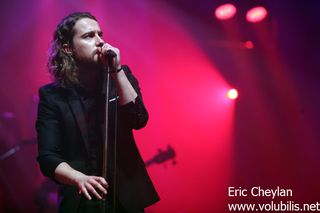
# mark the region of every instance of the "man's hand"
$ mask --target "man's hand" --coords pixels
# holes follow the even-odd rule
[[[98,199],[103,199],[107,193],[108,184],[104,178],[102,177],[92,176],[88,176],[81,173],[76,177],[75,181],[77,185],[79,190],[79,194],[83,194],[88,200],[92,200],[92,196],[96,197]]]
[[[113,62],[113,67],[111,67],[117,70],[121,68],[120,59],[120,50],[118,48],[114,47],[107,43],[105,43],[102,47],[103,56],[104,54],[105,56],[108,50],[109,50],[113,51],[116,55],[116,56]]]
[[[92,200],[92,195],[98,199],[103,199],[107,193],[108,184],[104,178],[102,177],[92,176],[88,176],[72,168],[68,163],[64,162],[63,162],[59,164],[55,170],[55,179],[60,182],[66,184],[77,186],[79,194],[83,194],[88,200]]]

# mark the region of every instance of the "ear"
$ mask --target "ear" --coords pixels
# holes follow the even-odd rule
[[[66,54],[71,55],[72,55],[73,51],[72,53],[72,48],[67,44],[63,44],[63,49]]]

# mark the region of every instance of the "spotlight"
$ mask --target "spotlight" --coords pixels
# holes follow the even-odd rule
[[[226,20],[231,18],[235,15],[237,10],[235,6],[232,4],[231,4],[227,3],[229,4],[224,4],[220,6],[215,9],[215,15],[217,19],[222,20]]]
[[[252,23],[256,23],[261,21],[265,19],[268,13],[266,9],[265,8],[261,6],[258,6],[253,8],[248,11],[247,10],[246,17],[247,21]]]
[[[245,48],[249,49],[253,49],[254,47],[254,43],[251,41],[249,40],[245,42],[244,43]]]
[[[227,92],[227,96],[228,98],[233,100],[237,98],[238,97],[238,93],[236,89],[231,89]]]

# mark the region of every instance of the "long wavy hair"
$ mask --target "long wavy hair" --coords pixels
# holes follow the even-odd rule
[[[62,45],[66,44],[70,47],[74,46],[73,45],[73,37],[75,33],[74,28],[77,21],[83,18],[89,18],[97,21],[95,17],[91,14],[87,12],[77,12],[69,15],[62,19],[61,21],[57,26],[53,36],[53,39],[50,45],[49,52],[48,50],[49,56],[47,66],[49,71],[55,82],[59,83],[64,87],[68,87],[74,85],[79,85],[78,72],[78,68],[72,55],[65,52]]]

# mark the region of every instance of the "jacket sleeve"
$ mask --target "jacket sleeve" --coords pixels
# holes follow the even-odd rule
[[[125,65],[122,67],[129,81],[137,93],[138,95],[134,102],[129,102],[129,103],[119,107],[119,114],[121,118],[121,120],[125,121],[129,128],[134,129],[140,129],[144,127],[147,123],[148,119],[148,113],[144,105],[138,81],[137,80],[133,75],[131,71],[128,66]]]
[[[37,118],[36,122],[36,126],[38,146],[38,155],[37,159],[40,165],[40,169],[44,175],[53,179],[54,179],[54,173],[57,166],[62,162],[63,162],[61,145],[62,139],[61,127],[59,121],[58,111],[54,104],[50,102],[51,95],[49,91],[44,88],[40,88],[39,93],[39,101]]]

